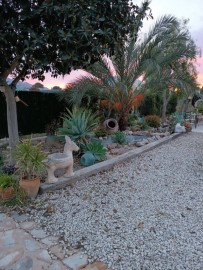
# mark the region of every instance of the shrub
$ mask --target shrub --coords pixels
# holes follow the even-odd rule
[[[154,127],[156,128],[160,126],[160,117],[156,115],[147,115],[149,116],[145,116],[145,120],[150,127]]]
[[[159,114],[161,109],[162,103],[162,98],[160,94],[161,93],[150,93],[146,94],[143,102],[142,103],[139,107],[139,111],[141,115],[152,115]]]
[[[145,120],[143,121],[138,121],[137,124],[140,128],[142,130],[147,130],[149,128],[148,124]]]
[[[56,119],[53,119],[50,124],[47,124],[46,129],[46,133],[49,135],[55,135],[57,131],[60,126],[60,121]]]
[[[85,153],[89,153],[93,154],[93,155],[97,161],[101,161],[105,159],[106,152],[106,148],[104,148],[104,146],[100,143],[102,142],[92,141],[88,143],[81,148],[83,148],[82,151],[85,155]]]
[[[94,132],[97,137],[104,137],[108,135],[108,132],[105,127],[100,126],[100,127],[97,128]]]
[[[137,116],[133,114],[129,114],[128,117],[128,126],[135,126],[136,124]]]
[[[117,143],[122,144],[126,142],[126,137],[124,133],[120,131],[116,131],[118,132],[114,132],[112,135],[112,138],[113,142]]]
[[[0,177],[0,188],[4,189],[5,188],[13,186],[13,181],[12,176],[5,174],[1,174]]]
[[[61,135],[65,135],[69,136],[72,140],[77,142],[78,143],[87,143],[88,138],[94,135],[94,130],[97,126],[99,122],[99,118],[97,114],[93,113],[89,110],[82,108],[74,108],[72,112],[71,111],[67,109],[67,113],[64,115],[63,120],[64,118],[63,128],[59,128],[59,131]]]

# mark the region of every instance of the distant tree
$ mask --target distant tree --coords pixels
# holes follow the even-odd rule
[[[26,78],[31,77],[35,79],[44,80],[44,72],[51,72],[52,76],[56,77],[60,74],[66,74],[73,68],[78,68],[87,66],[97,60],[102,53],[113,54],[115,49],[122,45],[129,35],[136,36],[138,31],[142,25],[142,20],[146,17],[149,10],[149,1],[145,0],[141,6],[139,7],[128,0],[117,1],[111,0],[68,0],[63,0],[59,1],[55,0],[2,0],[0,4],[0,84],[5,86],[5,93],[7,105],[7,119],[9,138],[9,144],[13,148],[19,140],[18,131],[17,115],[15,99],[15,91],[17,82]],[[9,85],[6,80],[9,77],[13,79]]]
[[[189,32],[187,25],[187,20],[179,21],[172,31],[166,35],[165,41],[167,41],[165,48],[159,52],[153,60],[156,63],[154,67],[153,71],[146,81],[145,88],[154,91],[160,91],[162,94],[162,106],[161,119],[164,124],[166,117],[167,107],[171,98],[172,98],[175,89],[179,89],[179,91],[182,91],[187,98],[194,92],[197,86],[196,78],[198,74],[194,65],[194,61],[196,57],[197,52],[197,48]]]
[[[63,89],[61,87],[57,86],[53,86],[51,90],[57,90],[61,91]]]
[[[32,86],[30,89],[30,91],[39,91],[39,88],[44,88],[44,85],[41,83],[38,82],[33,85]]]

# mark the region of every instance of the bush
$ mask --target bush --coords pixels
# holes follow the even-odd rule
[[[145,116],[145,120],[150,127],[154,127],[156,128],[160,126],[160,117],[156,115],[147,115],[149,116]]]
[[[67,109],[67,114],[64,115],[63,120],[64,118],[63,128],[59,128],[59,131],[61,135],[65,135],[69,136],[72,140],[77,142],[78,143],[87,143],[87,141],[90,137],[94,135],[94,129],[98,126],[99,120],[99,118],[97,114],[93,113],[89,110],[82,108],[74,108],[72,112]]]
[[[138,127],[142,130],[147,130],[149,128],[148,124],[145,120],[143,121],[137,121],[137,123]]]
[[[133,114],[129,114],[128,117],[128,126],[136,126],[136,124],[137,116]]]
[[[83,148],[82,151],[85,155],[85,153],[89,153],[93,154],[93,155],[97,161],[101,161],[105,159],[106,152],[106,148],[104,148],[104,146],[100,143],[102,142],[92,141],[88,143],[81,148]]]
[[[100,126],[100,127],[97,128],[94,132],[97,137],[106,137],[108,134],[108,132],[105,127]]]
[[[46,130],[46,134],[51,135],[55,135],[60,126],[60,121],[58,119],[54,119],[49,123],[51,124],[47,124],[46,127],[45,132]]]
[[[162,104],[162,98],[160,94],[161,93],[147,93],[145,96],[144,100],[140,106],[139,107],[139,111],[141,115],[155,115],[160,113]]]
[[[124,133],[120,131],[116,131],[118,132],[114,132],[112,135],[112,138],[113,142],[120,144],[122,144],[126,142],[126,137]]]
[[[3,188],[12,187],[13,185],[13,181],[12,176],[5,174],[1,174],[0,177],[0,188],[5,189]]]
[[[178,101],[178,97],[176,93],[173,93],[168,103],[167,107],[167,111],[166,113],[170,115],[176,111],[176,109]]]

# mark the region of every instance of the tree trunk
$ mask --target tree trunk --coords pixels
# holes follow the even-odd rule
[[[119,122],[119,129],[122,131],[126,130],[126,129],[128,125],[128,112],[123,112],[120,117],[119,120],[118,124]]]
[[[14,149],[16,145],[19,141],[18,129],[17,114],[17,110],[16,106],[15,95],[12,89],[7,85],[6,88],[5,92],[7,108],[7,121],[9,140],[9,145],[11,149]]]
[[[163,96],[163,102],[161,116],[161,123],[164,124],[166,120],[166,114],[167,108],[171,95],[170,91],[168,97],[167,96],[167,89],[165,89],[164,88],[163,93],[162,98]]]

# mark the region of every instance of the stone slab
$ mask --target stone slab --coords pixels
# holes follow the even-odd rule
[[[41,194],[47,192],[54,190],[63,188],[76,182],[77,181],[96,174],[102,171],[105,171],[110,169],[116,165],[120,163],[122,163],[129,160],[141,155],[142,154],[162,145],[167,143],[180,136],[185,133],[176,133],[169,136],[160,139],[160,140],[152,142],[139,148],[134,149],[127,152],[114,158],[106,160],[88,167],[86,167],[75,172],[75,175],[69,178],[67,178],[61,177],[58,182],[50,184],[46,183],[41,184],[39,193]]]
[[[63,263],[72,270],[78,270],[85,267],[88,263],[88,259],[87,255],[83,254],[80,252],[78,253],[77,253],[63,260]]]

